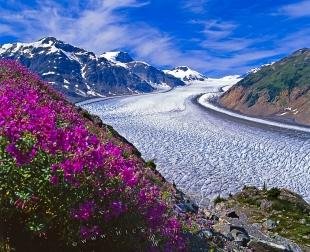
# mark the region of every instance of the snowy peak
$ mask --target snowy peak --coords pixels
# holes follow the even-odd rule
[[[134,61],[131,57],[127,52],[117,51],[112,51],[110,52],[105,52],[99,56],[102,57],[103,57],[110,61],[114,62],[127,63]]]
[[[204,81],[209,78],[207,78],[207,77],[194,70],[193,70],[186,66],[180,66],[170,70],[164,70],[164,72],[173,76],[189,84],[197,81]]]
[[[62,50],[66,52],[73,53],[82,52],[86,52],[86,51],[82,49],[71,45],[64,42],[53,37],[45,37],[33,43],[23,43],[29,46],[38,47],[52,48],[56,48],[60,50]]]
[[[146,93],[161,89],[169,89],[178,86],[186,85],[184,82],[170,75],[166,74],[160,70],[144,62],[133,60],[128,53],[119,51],[107,52],[99,56],[93,53],[66,43],[53,37],[46,37],[31,43],[17,43],[0,45],[0,58],[14,59],[19,61],[24,65],[40,75],[43,79],[59,91],[66,95],[70,100],[74,101],[88,97],[99,97],[120,94],[125,94]]]
[[[107,60],[116,66],[126,68],[132,73],[137,76],[142,80],[146,82],[153,88],[159,90],[167,90],[173,87],[178,86],[182,86],[186,84],[183,81],[156,68],[145,62],[141,61],[137,61],[132,58],[127,52],[117,51],[109,51],[111,52],[106,52],[100,55],[99,58],[103,58]]]
[[[86,53],[86,51],[77,47],[75,47],[62,41],[55,39],[57,38],[51,37],[45,37],[35,42],[29,43],[16,43],[0,45],[0,54],[8,54],[11,56],[18,54],[19,56],[22,55],[33,57],[33,55],[38,54],[52,54],[59,53],[63,52],[64,54],[69,53],[78,53],[76,54]]]
[[[44,37],[40,39],[37,41],[43,44],[47,44],[49,45],[57,43],[63,43],[63,42],[58,40],[54,37]]]

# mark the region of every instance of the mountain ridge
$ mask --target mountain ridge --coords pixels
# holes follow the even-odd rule
[[[113,52],[106,52],[98,56],[92,52],[68,44],[53,37],[46,37],[32,43],[17,43],[0,45],[0,58],[6,58],[18,60],[24,65],[37,73],[57,90],[66,95],[71,101],[75,101],[93,97],[100,97],[121,94],[148,93],[156,90],[167,89],[177,86],[182,86],[186,84],[179,79],[167,74],[160,70],[144,62],[133,60],[128,53],[122,52],[114,52],[114,58],[106,56]]]
[[[310,49],[304,48],[296,51],[290,55],[272,64],[262,66],[259,70],[250,73],[221,96],[219,100],[220,105],[226,108],[252,116],[256,116],[309,126],[310,124]]]

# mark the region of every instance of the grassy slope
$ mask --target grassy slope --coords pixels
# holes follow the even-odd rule
[[[252,116],[273,118],[273,119],[306,125],[310,125],[310,49],[300,49],[291,55],[271,65],[265,66],[256,72],[249,74],[242,80],[226,92],[220,97],[219,102],[222,106],[235,111]]]
[[[251,89],[251,97],[255,97],[255,95],[263,91],[267,92],[269,97],[269,101],[274,101],[277,96],[284,90],[289,90],[290,92],[293,88],[297,87],[301,88],[310,87],[310,49],[301,49],[290,56],[279,61],[271,65],[263,67],[262,69],[255,73],[250,74],[238,83],[238,85]],[[250,103],[250,98],[248,100]]]

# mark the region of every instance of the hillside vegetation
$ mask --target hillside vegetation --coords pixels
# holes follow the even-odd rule
[[[132,146],[120,140],[110,128],[101,129],[61,96],[44,83],[36,76],[14,61],[0,61],[0,215],[0,250],[9,251],[104,251],[114,251],[181,250],[185,249],[185,241],[182,235],[182,225],[174,216],[169,205],[167,193],[158,179],[145,164]]]
[[[310,125],[310,49],[305,48],[297,51],[291,55],[275,63],[263,67],[256,72],[249,74],[235,86],[222,95],[220,99],[220,104],[227,108],[235,110],[249,115],[258,116],[264,116],[296,123]]]

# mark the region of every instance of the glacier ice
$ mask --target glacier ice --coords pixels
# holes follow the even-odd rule
[[[221,87],[234,84],[234,78],[210,79],[200,84],[176,88],[169,92],[125,97],[119,97],[103,100],[97,99],[92,103],[86,102],[82,106],[90,112],[100,116],[104,122],[111,125],[138,148],[146,160],[154,159],[158,166],[158,169],[167,180],[176,183],[178,187],[191,196],[201,205],[209,204],[209,200],[219,195],[224,196],[240,190],[245,185],[263,186],[264,182],[270,187],[284,187],[292,190],[304,196],[306,200],[310,202],[310,134],[306,132],[290,130],[238,119],[210,110],[203,109],[193,102],[194,98],[203,93],[217,93]]]

